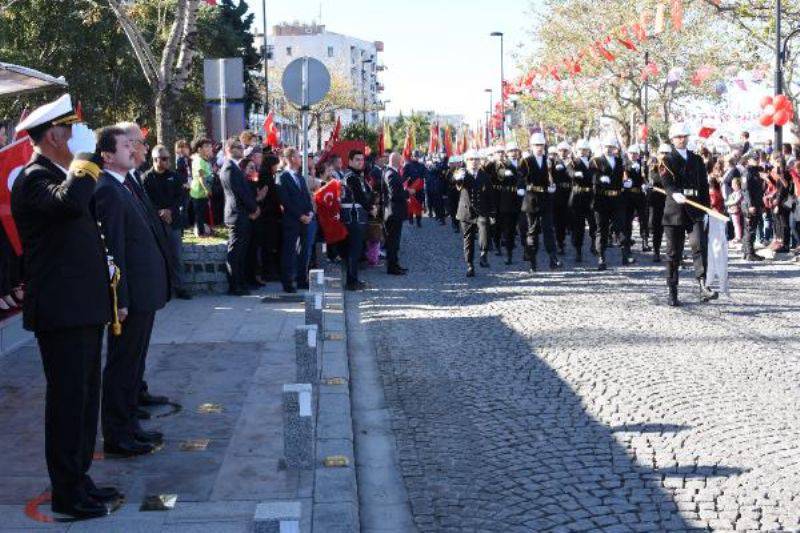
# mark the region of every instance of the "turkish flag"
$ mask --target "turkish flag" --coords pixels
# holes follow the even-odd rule
[[[10,192],[14,182],[22,171],[24,167],[30,160],[33,154],[33,148],[27,136],[1,149],[0,150],[0,221],[7,236],[15,252],[18,256],[22,254],[22,247],[17,228],[11,214],[11,196]]]
[[[699,137],[706,139],[710,138],[710,137],[716,130],[716,128],[710,127],[702,127],[699,133]]]
[[[318,190],[314,195],[314,200],[317,207],[317,215],[325,240],[326,244],[334,244],[343,241],[348,235],[347,229],[340,219],[340,207],[341,184],[338,180],[333,179]]]
[[[447,158],[450,158],[453,154],[453,149],[450,125],[449,124],[445,127],[444,138],[444,146]]]
[[[268,147],[278,148],[280,143],[279,134],[274,122],[274,112],[270,111],[265,120],[264,125],[264,136],[265,140],[264,142]]]
[[[406,160],[410,159],[415,148],[414,140],[415,136],[414,126],[412,125],[408,128],[406,137],[402,154]]]

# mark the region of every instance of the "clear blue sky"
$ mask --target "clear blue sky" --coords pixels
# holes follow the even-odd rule
[[[473,122],[482,116],[489,106],[489,96],[483,89],[492,88],[497,99],[500,85],[499,39],[488,37],[491,31],[505,32],[505,49],[506,79],[516,75],[514,52],[529,40],[524,28],[535,22],[527,13],[529,9],[529,0],[402,0],[389,2],[364,0],[299,0],[285,1],[267,0],[267,23],[269,27],[284,21],[312,22],[318,19],[321,5],[323,22],[329,31],[351,35],[365,40],[385,42],[383,61],[387,68],[381,78],[386,88],[382,98],[390,101],[386,111],[394,116],[401,108],[405,114],[412,110],[432,110],[445,114],[464,114]],[[256,29],[261,30],[261,0],[247,0],[251,10],[256,13]]]

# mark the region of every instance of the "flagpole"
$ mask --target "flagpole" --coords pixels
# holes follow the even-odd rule
[[[264,96],[265,108],[265,118],[269,113],[270,106],[269,101],[269,78],[268,67],[269,51],[267,33],[266,0],[262,0],[262,15],[264,46],[263,54],[264,54],[263,62],[265,86]]]

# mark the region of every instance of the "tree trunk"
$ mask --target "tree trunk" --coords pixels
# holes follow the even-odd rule
[[[322,122],[321,118],[317,120],[316,129],[317,127],[317,153],[320,153],[322,150],[322,132],[323,134]]]
[[[174,99],[170,90],[161,90],[156,93],[155,98],[155,114],[157,142],[167,147],[168,150],[171,150],[176,139],[176,135],[174,111]]]

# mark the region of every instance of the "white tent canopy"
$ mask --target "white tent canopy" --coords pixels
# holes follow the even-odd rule
[[[68,85],[63,76],[58,78],[49,75],[36,70],[12,64],[0,62],[0,96],[13,95],[42,89],[53,86],[65,87]]]

